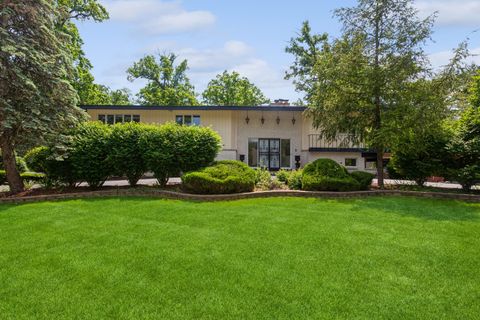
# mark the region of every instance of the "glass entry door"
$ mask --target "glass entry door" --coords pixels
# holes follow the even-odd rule
[[[280,169],[280,139],[259,139],[259,163],[260,167],[265,168],[274,171]]]

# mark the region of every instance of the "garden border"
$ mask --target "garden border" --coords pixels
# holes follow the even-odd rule
[[[194,201],[228,201],[246,199],[277,197],[331,198],[360,198],[376,196],[404,196],[424,198],[445,199],[459,200],[473,202],[480,202],[480,195],[462,194],[453,193],[431,192],[404,191],[398,190],[379,190],[344,192],[328,192],[306,191],[286,190],[264,191],[234,194],[210,195],[199,195],[165,190],[143,189],[117,189],[115,190],[96,191],[76,193],[54,194],[33,196],[0,198],[0,204],[16,204],[46,201],[65,200],[92,198],[101,198],[127,196],[128,197],[147,197]]]

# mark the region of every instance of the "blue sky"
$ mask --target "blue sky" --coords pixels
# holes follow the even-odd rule
[[[224,70],[236,70],[260,87],[270,99],[283,98],[294,100],[300,97],[290,82],[283,79],[285,71],[294,59],[284,51],[289,40],[300,29],[302,21],[309,20],[315,33],[327,32],[333,36],[339,35],[341,25],[331,16],[335,8],[355,5],[355,0],[328,1],[324,0],[297,0],[293,1],[277,0],[179,0],[175,1],[159,0],[100,0],[110,12],[111,19],[102,23],[84,22],[78,23],[85,44],[84,50],[94,66],[93,72],[97,83],[105,84],[114,89],[126,87],[134,93],[145,84],[141,81],[129,82],[126,76],[126,69],[146,54],[173,52],[188,60],[190,68],[188,74],[198,93],[202,92],[209,80]],[[420,0],[415,3],[423,17],[438,10],[439,16],[434,30],[433,41],[426,48],[435,67],[448,62],[451,50],[461,41],[469,36],[472,52],[480,54],[480,32],[471,33],[480,27],[480,0]],[[480,63],[479,57],[474,57],[476,62]]]

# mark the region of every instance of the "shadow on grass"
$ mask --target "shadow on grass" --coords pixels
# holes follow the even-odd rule
[[[424,199],[412,197],[388,196],[386,197],[374,197],[366,199],[360,199],[352,200],[353,206],[351,210],[356,211],[374,210],[379,212],[392,213],[402,216],[409,216],[427,220],[446,221],[475,221],[480,220],[480,204],[477,204],[454,200],[432,199]]]

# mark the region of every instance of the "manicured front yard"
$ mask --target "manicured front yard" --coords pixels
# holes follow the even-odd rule
[[[87,200],[0,206],[0,319],[199,319],[305,319],[309,318],[372,319],[478,319],[480,312],[480,205],[449,201],[388,197],[359,200],[326,200],[291,198],[278,198],[209,203],[201,203],[133,198],[125,199]]]

